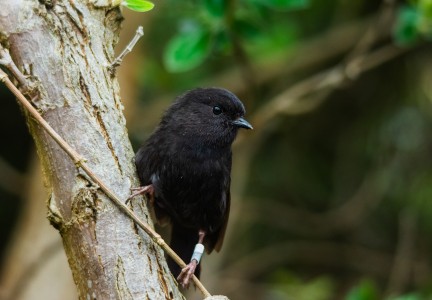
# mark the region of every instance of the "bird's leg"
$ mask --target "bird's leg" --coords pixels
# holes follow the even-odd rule
[[[183,268],[177,279],[184,289],[189,287],[190,280],[191,278],[194,274],[195,270],[201,259],[201,257],[204,251],[204,247],[203,242],[206,232],[203,230],[199,230],[199,234],[198,232],[199,238],[198,243],[195,247],[190,263]]]
[[[131,194],[127,199],[125,203],[128,204],[131,199],[139,195],[146,194],[149,196],[150,204],[153,205],[154,203],[154,188],[152,184],[148,185],[143,187],[131,188]]]

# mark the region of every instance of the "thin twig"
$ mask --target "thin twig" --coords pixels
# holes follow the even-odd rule
[[[182,268],[186,266],[185,262],[177,255],[161,237],[161,236],[152,229],[148,224],[141,221],[129,207],[125,205],[121,199],[115,195],[95,173],[91,169],[87,164],[85,159],[68,144],[47,122],[15,86],[4,71],[0,69],[0,81],[3,81],[7,87],[11,90],[18,100],[32,116],[67,154],[74,162],[76,166],[81,168],[118,207],[151,237],[153,241],[157,244]],[[193,275],[193,280],[195,285],[202,293],[206,297],[212,296],[206,289],[195,275]]]
[[[116,68],[120,65],[125,56],[132,51],[133,48],[141,37],[144,35],[143,27],[139,26],[137,29],[133,38],[121,53],[112,63],[109,68],[112,74],[113,73],[114,73]]]

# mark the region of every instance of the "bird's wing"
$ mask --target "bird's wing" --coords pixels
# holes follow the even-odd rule
[[[231,200],[230,189],[231,178],[230,178],[232,162],[232,155],[230,151],[227,157],[227,164],[226,164],[228,168],[227,171],[228,176],[227,177],[226,189],[225,198],[226,203],[225,210],[225,214],[220,228],[216,234],[216,240],[214,244],[214,248],[218,253],[222,247],[225,235],[226,230],[227,228],[230,211],[230,204]]]
[[[152,175],[155,174],[155,158],[154,158],[156,151],[154,151],[152,145],[146,144],[137,151],[135,158],[135,162],[139,178],[142,185],[147,185],[152,184],[151,179]]]
[[[217,237],[216,243],[214,247],[214,249],[218,252],[219,252],[222,246],[228,222],[230,209],[230,188],[228,187],[226,195],[226,209],[224,219],[222,225],[218,231],[216,235]]]

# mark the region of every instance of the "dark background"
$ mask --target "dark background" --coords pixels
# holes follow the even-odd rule
[[[124,10],[126,19],[119,49],[130,40],[137,25],[144,24],[145,36],[118,70],[130,137],[135,149],[148,137],[174,96],[197,86],[220,86],[233,90],[246,105],[247,118],[255,127],[254,131],[242,133],[233,148],[234,155],[232,197],[233,205],[227,240],[221,252],[204,258],[203,282],[213,293],[226,295],[232,299],[430,299],[432,272],[432,168],[431,150],[432,114],[432,65],[430,39],[430,1],[378,1],[374,0],[288,1],[174,1],[158,1],[154,10],[143,15]],[[35,199],[25,191],[34,176],[42,176],[30,170],[35,166],[34,146],[28,134],[22,114],[10,92],[0,85],[2,104],[0,112],[0,254],[5,266],[8,262],[14,231],[29,201],[43,201],[47,198]],[[40,263],[34,274],[45,265]]]

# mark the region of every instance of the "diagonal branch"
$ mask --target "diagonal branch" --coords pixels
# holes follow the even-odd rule
[[[371,69],[380,65],[410,50],[412,48],[398,48],[393,45],[386,45],[372,52],[353,59],[350,65],[350,71],[348,75],[345,65],[338,65],[314,75],[313,76],[299,82],[278,95],[255,112],[252,118],[252,123],[257,128],[263,127],[268,122],[278,115],[283,114],[289,114],[303,98],[314,93],[327,89],[333,89]]]

